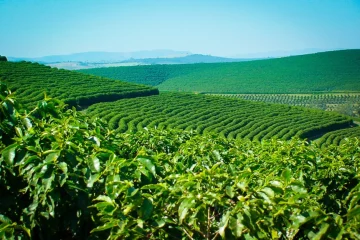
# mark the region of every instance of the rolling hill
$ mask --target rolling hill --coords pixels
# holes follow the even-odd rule
[[[0,80],[6,83],[11,89],[15,91],[18,98],[21,102],[27,106],[34,106],[38,100],[43,100],[45,91],[48,96],[57,98],[73,106],[80,106],[84,107],[97,102],[104,102],[117,100],[123,98],[158,94],[158,90],[152,87],[113,80],[95,76],[90,76],[85,74],[53,68],[36,63],[24,62],[12,62],[0,61]]]
[[[360,91],[360,50],[341,50],[273,59],[260,60],[247,62],[196,64],[172,65],[159,65],[128,67],[117,67],[93,69],[81,70],[81,72],[132,82],[156,86],[161,90],[168,91],[200,92],[205,93],[305,93],[351,91]]]
[[[342,115],[327,112],[318,110],[282,105],[258,103],[236,99],[212,96],[181,93],[161,93],[160,95],[130,99],[124,99],[109,103],[100,103],[90,106],[87,110],[87,114],[93,117],[98,117],[102,118],[108,122],[110,128],[114,129],[118,132],[134,132],[141,131],[145,127],[149,128],[195,130],[199,133],[213,133],[229,139],[241,139],[245,138],[256,141],[273,138],[289,139],[295,136],[302,138],[313,138],[321,134],[331,131],[350,127],[352,124],[352,120]]]

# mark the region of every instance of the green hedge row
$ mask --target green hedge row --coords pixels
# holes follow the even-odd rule
[[[16,93],[19,100],[24,103],[26,107],[31,107],[35,105],[37,101],[43,99],[45,92],[48,96],[58,98],[73,106],[85,107],[98,102],[103,102],[114,101],[119,99],[153,95],[159,93],[156,88],[107,79],[88,75],[61,69],[52,68],[40,64],[27,62],[0,62],[0,78],[10,86]]]
[[[289,139],[294,136],[305,138],[311,138],[325,132],[350,127],[352,120],[342,115],[311,109],[271,104],[260,103],[220,97],[189,94],[169,93],[161,93],[160,95],[134,99],[125,99],[110,103],[103,103],[92,105],[87,109],[87,113],[93,117],[100,117],[108,121],[110,128],[114,129],[118,132],[135,132],[145,127],[163,129],[171,129],[196,130],[200,133],[204,133],[213,132],[230,139],[234,138],[239,139],[245,138],[258,141],[275,137],[282,139]]]

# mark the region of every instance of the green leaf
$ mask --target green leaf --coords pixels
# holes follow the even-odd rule
[[[24,124],[28,131],[31,127],[32,129],[32,124],[30,120],[31,119],[29,119],[25,117],[25,118],[22,119],[23,126]]]
[[[266,187],[262,189],[261,192],[265,193],[269,198],[274,198],[275,194],[272,188],[268,187]]]
[[[233,234],[236,238],[240,238],[242,234],[242,232],[245,226],[241,223],[242,217],[238,218],[230,217],[229,222],[229,229],[231,229]]]
[[[23,134],[21,128],[17,127],[15,127],[15,131],[18,137],[23,137]]]
[[[64,174],[67,174],[68,170],[67,164],[64,162],[62,162],[57,165],[59,169],[63,171]]]
[[[233,198],[235,194],[233,191],[233,188],[230,186],[226,186],[226,194],[231,198]]]
[[[348,219],[350,220],[355,217],[356,217],[360,218],[359,215],[360,217],[360,205],[357,206],[348,212],[347,215]]]
[[[92,136],[88,139],[95,143],[99,148],[100,146],[100,141],[97,137],[93,136]]]
[[[166,223],[163,219],[159,219],[154,221],[156,222],[158,228],[162,228]]]
[[[113,202],[111,198],[107,196],[103,195],[100,195],[93,200],[96,201],[94,200],[99,201],[103,201],[113,204]]]
[[[1,153],[2,153],[2,156],[5,161],[8,165],[13,165],[16,153],[16,150],[18,146],[18,144],[14,144],[10,145],[4,149],[3,150]]]
[[[182,222],[185,218],[190,208],[192,208],[195,204],[195,198],[191,197],[192,198],[187,198],[181,202],[181,203],[178,209],[179,218],[179,222],[182,223]]]
[[[151,201],[149,199],[145,198],[142,205],[140,209],[140,217],[144,220],[146,220],[150,218],[153,210],[153,205]]]
[[[91,156],[89,160],[89,166],[92,172],[99,172],[100,170],[100,160],[95,156]]]
[[[291,169],[287,168],[282,172],[282,177],[286,183],[287,184],[290,182],[292,173]]]
[[[91,175],[89,179],[87,181],[87,186],[88,188],[92,188],[94,183],[99,179],[100,175],[101,174],[93,174],[95,175]]]
[[[49,154],[48,154],[45,160],[45,162],[49,163],[50,162],[56,162],[56,160],[57,160],[59,156],[59,152],[54,152]]]
[[[222,238],[225,239],[225,231],[227,227],[230,217],[230,211],[226,212],[226,214],[222,216],[219,226],[219,233]]]
[[[4,215],[0,214],[0,222],[8,224],[11,224],[12,222],[9,218]]]
[[[306,188],[300,183],[298,182],[293,182],[292,184],[291,182],[291,186],[290,184],[292,190],[295,192],[303,194],[306,194],[307,192]]]
[[[128,188],[127,195],[129,197],[134,197],[139,191],[140,190],[133,187],[129,187],[131,188]]]
[[[155,166],[150,159],[145,158],[141,157],[137,158],[140,163],[147,169],[151,172],[154,177],[156,177],[156,171]]]
[[[320,230],[317,234],[316,232],[316,235],[311,238],[314,240],[318,240],[322,239],[322,238],[326,233],[328,230],[330,226],[328,223],[323,223],[321,226]]]
[[[92,233],[106,230],[114,227],[117,226],[117,221],[115,220],[111,220],[113,221],[108,222],[101,226],[99,226],[95,228],[93,230],[92,229],[90,233]]]

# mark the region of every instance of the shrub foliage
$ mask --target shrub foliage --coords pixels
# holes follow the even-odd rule
[[[70,239],[222,239],[358,239],[360,234],[360,183],[359,179],[360,155],[359,139],[354,138],[337,147],[333,147],[322,150],[315,145],[296,139],[289,141],[271,140],[255,143],[248,141],[233,141],[209,135],[200,136],[192,132],[146,130],[133,134],[116,135],[97,119],[91,120],[74,109],[66,109],[63,103],[50,99],[43,100],[30,112],[17,109],[11,92],[1,84],[1,110],[0,207],[0,239]]]

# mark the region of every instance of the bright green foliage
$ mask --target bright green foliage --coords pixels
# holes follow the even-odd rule
[[[25,62],[0,62],[0,79],[8,84],[8,86],[15,90],[19,100],[26,104],[27,108],[35,106],[36,102],[44,98],[44,93],[52,97],[56,97],[73,106],[87,106],[97,102],[107,102],[129,97],[145,96],[154,94],[158,94],[158,90],[154,88],[141,85],[132,84],[83,74],[65,70],[60,70],[35,63]]]
[[[230,139],[236,138],[237,139],[245,138],[257,141],[274,137],[285,139],[289,139],[294,136],[302,138],[311,138],[322,133],[351,126],[352,121],[344,116],[317,110],[279,105],[252,102],[235,99],[211,96],[175,93],[161,93],[160,95],[143,98],[129,99],[125,99],[110,103],[101,103],[90,106],[86,111],[90,116],[102,118],[108,122],[111,129],[116,129],[117,132],[133,132],[141,130],[145,127],[152,128],[156,127],[160,129],[170,129],[175,128],[189,130],[195,130],[199,133],[213,132]]]
[[[318,108],[323,110],[330,111],[338,111],[345,114],[352,116],[358,116],[358,112],[353,110],[359,109],[360,101],[360,93],[328,93],[326,94],[214,94],[214,95],[226,97],[240,98],[245,100],[265,102],[283,104],[298,106]],[[340,110],[346,108],[347,111],[342,111]]]
[[[91,121],[73,109],[66,111],[63,105],[46,98],[30,113],[14,112],[1,119],[14,123],[8,132],[13,135],[7,144],[1,138],[0,177],[0,237],[6,239],[210,239],[358,239],[360,234],[360,182],[358,170],[360,166],[360,139],[351,139],[339,147],[322,150],[316,146],[294,139],[289,142],[274,140],[255,143],[248,141],[235,142],[209,135],[201,136],[188,132],[166,131],[144,131],[133,134],[114,135],[100,120]],[[1,110],[6,112],[3,103],[11,98],[7,89],[2,94]]]
[[[349,141],[345,138],[357,137],[360,138],[360,128],[359,126],[351,128],[343,129],[327,133],[321,137],[318,141],[318,144],[323,147],[331,145],[338,145],[346,141]]]
[[[180,65],[157,65],[134,67],[122,67],[80,70],[83,72],[106,77],[156,86],[161,90],[214,93],[305,93],[339,91],[360,91],[360,50],[343,50],[337,51],[320,53],[274,59],[259,60],[247,62]]]

